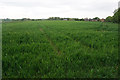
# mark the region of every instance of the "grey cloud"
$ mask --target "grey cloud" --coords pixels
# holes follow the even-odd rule
[[[2,12],[6,11],[4,10],[7,10],[7,7],[13,7],[8,9],[11,9],[11,13],[15,13],[15,9],[19,8],[23,9],[21,10],[23,11],[21,17],[24,13],[24,15],[30,14],[31,17],[32,15],[32,17],[36,15],[37,17],[39,14],[44,16],[45,18],[45,14],[47,16],[52,16],[56,15],[61,16],[68,16],[72,17],[70,16],[72,15],[76,17],[78,16],[79,17],[83,16],[90,17],[96,15],[100,16],[101,17],[106,17],[108,15],[112,15],[114,10],[117,8],[117,0],[0,0],[0,8]],[[4,13],[3,14],[4,16],[4,14],[8,15],[10,14]],[[5,7],[5,9],[1,8],[4,7]],[[20,15],[15,15],[18,16]]]

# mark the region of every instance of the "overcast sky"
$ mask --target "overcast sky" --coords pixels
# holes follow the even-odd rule
[[[95,17],[106,18],[108,16],[112,16],[114,11],[114,10],[118,8],[118,1],[120,0],[0,0],[0,18],[10,18],[14,19],[23,18],[30,18],[37,19],[41,18],[56,17],[60,17],[77,18],[87,18],[85,17],[91,18]]]

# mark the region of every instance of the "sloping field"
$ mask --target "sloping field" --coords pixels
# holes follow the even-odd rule
[[[24,21],[22,22],[17,22],[3,23],[3,49],[2,58],[3,64],[2,62],[3,68],[3,78],[56,78],[104,78],[116,78],[117,76],[118,62],[117,64],[118,58],[118,28],[117,24],[109,23],[94,22],[68,21]]]

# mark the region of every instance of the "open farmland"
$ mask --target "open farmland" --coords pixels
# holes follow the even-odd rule
[[[3,47],[2,45],[3,51],[2,55],[3,75],[2,73],[3,78],[56,78],[104,78],[116,78],[117,76],[118,62],[117,64],[118,58],[118,26],[117,24],[109,23],[96,22],[68,21],[22,21],[20,22],[19,21],[15,22],[3,23],[3,35]]]

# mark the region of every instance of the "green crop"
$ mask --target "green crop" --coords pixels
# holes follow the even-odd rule
[[[3,43],[2,63],[3,69],[2,74],[3,78],[117,78],[118,64],[118,28],[117,24],[109,23],[94,22],[70,21],[22,21],[20,22],[16,21],[18,22],[3,23],[2,32],[3,38],[2,45]]]

